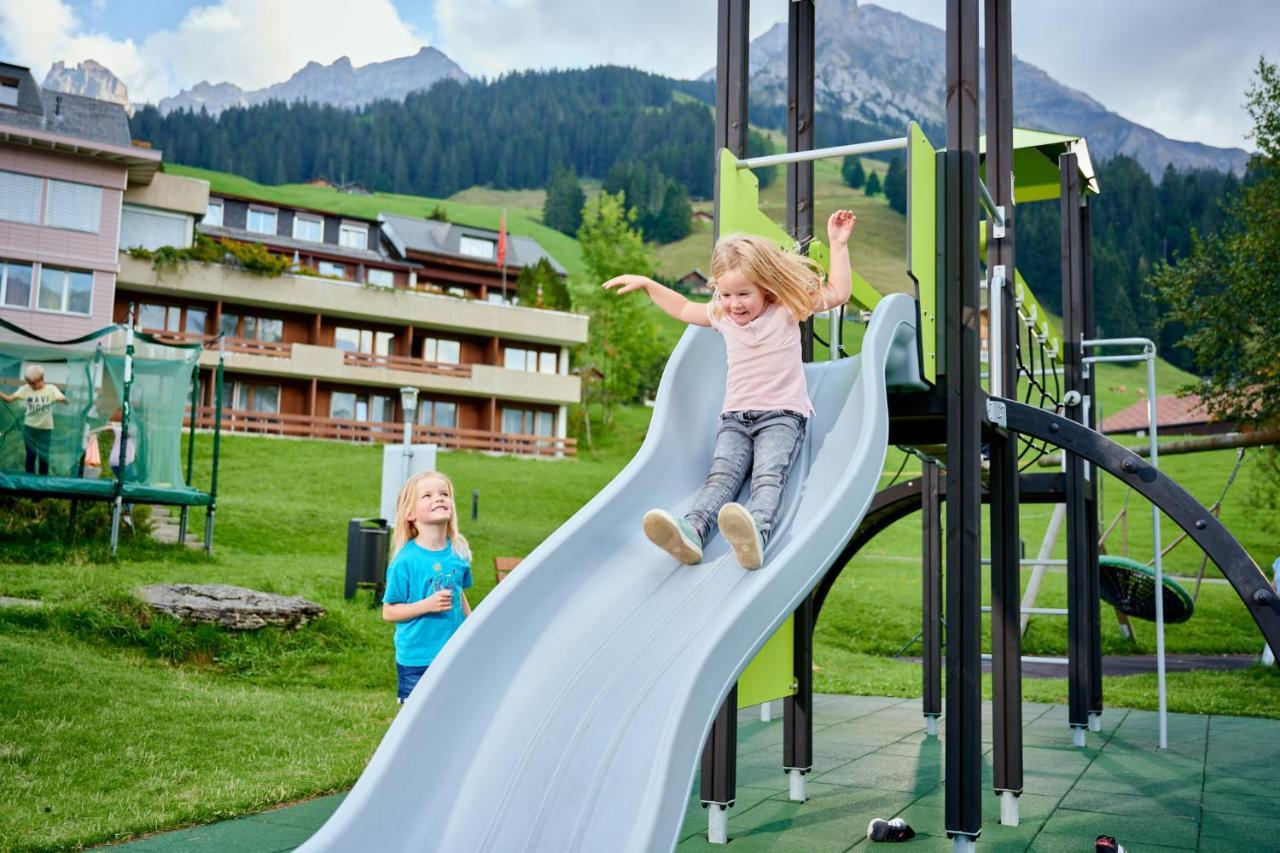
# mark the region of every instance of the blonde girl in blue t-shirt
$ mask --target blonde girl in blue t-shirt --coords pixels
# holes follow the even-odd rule
[[[384,620],[395,623],[395,642],[399,703],[404,702],[434,659],[471,610],[463,590],[472,585],[469,545],[458,529],[453,485],[446,475],[433,471],[413,475],[403,486],[398,499],[391,546],[393,557],[387,571],[382,613]]]

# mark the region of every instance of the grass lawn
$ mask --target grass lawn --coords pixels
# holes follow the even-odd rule
[[[81,548],[59,563],[4,562],[0,594],[41,599],[43,608],[0,608],[0,796],[10,806],[0,813],[0,849],[59,849],[243,813],[348,787],[358,775],[395,712],[390,631],[364,593],[353,603],[341,599],[345,522],[375,509],[380,448],[338,443],[231,436],[226,437],[216,552],[212,559],[167,549],[139,548],[112,564]],[[609,480],[633,453],[647,425],[648,409],[620,409],[613,431],[597,435],[596,449],[575,460],[549,461],[443,452],[439,463],[457,482],[465,506],[471,489],[479,490],[479,518],[462,525],[475,547],[475,604],[493,587],[492,557],[525,554]],[[815,653],[820,691],[918,696],[919,669],[888,657],[912,637],[919,623],[919,524],[917,515],[898,523],[855,558],[832,591],[818,628]],[[145,582],[226,582],[305,596],[329,608],[328,617],[294,633],[269,630],[239,637],[142,616],[128,592]],[[1170,675],[1170,708],[1186,711],[1280,716],[1280,675],[1253,669],[1242,673]],[[1168,629],[1169,652],[1258,652],[1261,639],[1232,590],[1220,584],[1205,585],[1194,620]],[[1260,561],[1271,561],[1274,543],[1250,510],[1253,466],[1247,466],[1222,515]],[[1166,467],[1204,501],[1215,498],[1231,456],[1229,451],[1197,457],[1168,457]],[[1108,704],[1154,708],[1153,678],[1106,679]],[[1026,640],[1027,653],[1059,654],[1065,651],[1065,623],[1048,617],[1034,620]],[[1151,626],[1139,622],[1138,645],[1121,638],[1112,619],[1103,613],[1106,652],[1151,651]],[[1022,518],[1029,551],[1035,551],[1050,508],[1026,507]],[[1027,700],[1063,701],[1065,681],[1027,682]],[[1051,572],[1039,602],[1051,606],[1065,601],[1065,577]],[[1169,567],[1194,573],[1199,558],[1187,547],[1170,556]],[[1135,555],[1144,552],[1137,518],[1129,536]],[[891,448],[886,483],[903,458]],[[6,555],[22,551],[20,543],[5,542]],[[908,458],[904,477],[919,468]]]

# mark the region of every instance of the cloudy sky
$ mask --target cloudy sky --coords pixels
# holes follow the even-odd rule
[[[435,0],[183,0],[0,0],[0,59],[30,66],[40,80],[54,60],[97,59],[124,80],[134,101],[153,101],[204,80],[257,88],[283,80],[310,60],[328,63],[345,54],[357,65],[409,55],[425,44],[441,49],[471,74],[491,76],[513,69],[571,67],[616,63],[681,77],[696,76],[714,65],[715,0]],[[1240,106],[1259,55],[1280,62],[1280,1],[1268,0],[1076,0],[1072,4],[1019,0],[1014,3],[1015,52],[1062,82],[1083,91],[1124,116],[1174,138],[1249,149],[1249,118]],[[878,4],[941,27],[945,0],[878,0]],[[752,9],[752,37],[785,18],[788,0],[756,0]]]

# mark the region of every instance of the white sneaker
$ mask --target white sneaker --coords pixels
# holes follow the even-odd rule
[[[669,513],[661,509],[651,509],[643,516],[643,530],[649,540],[684,564],[691,565],[702,562],[703,552],[696,533],[685,519],[676,519]]]
[[[732,546],[739,562],[744,569],[753,570],[760,568],[763,561],[763,540],[753,517],[741,504],[730,502],[721,507],[718,516],[718,525],[723,536]]]

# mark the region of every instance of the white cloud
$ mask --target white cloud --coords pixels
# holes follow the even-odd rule
[[[390,0],[366,0],[355,7],[347,0],[274,0],[268,4],[251,0],[227,0],[191,9],[175,29],[152,32],[140,44],[88,31],[63,0],[44,0],[37,12],[30,0],[0,0],[0,36],[6,57],[31,68],[38,80],[57,59],[71,64],[92,58],[109,68],[128,85],[132,100],[153,102],[203,80],[234,83],[249,90],[283,81],[309,61],[329,63],[345,55],[357,66],[410,55],[426,42],[399,17]]]
[[[601,2],[597,0],[436,0],[437,46],[471,73],[491,76],[514,69],[583,67],[602,64],[626,65],[683,78],[694,77],[716,65],[716,3],[705,0],[646,0],[642,2]],[[786,15],[786,4],[773,4],[765,12],[759,3],[750,23],[751,37],[756,37]]]

